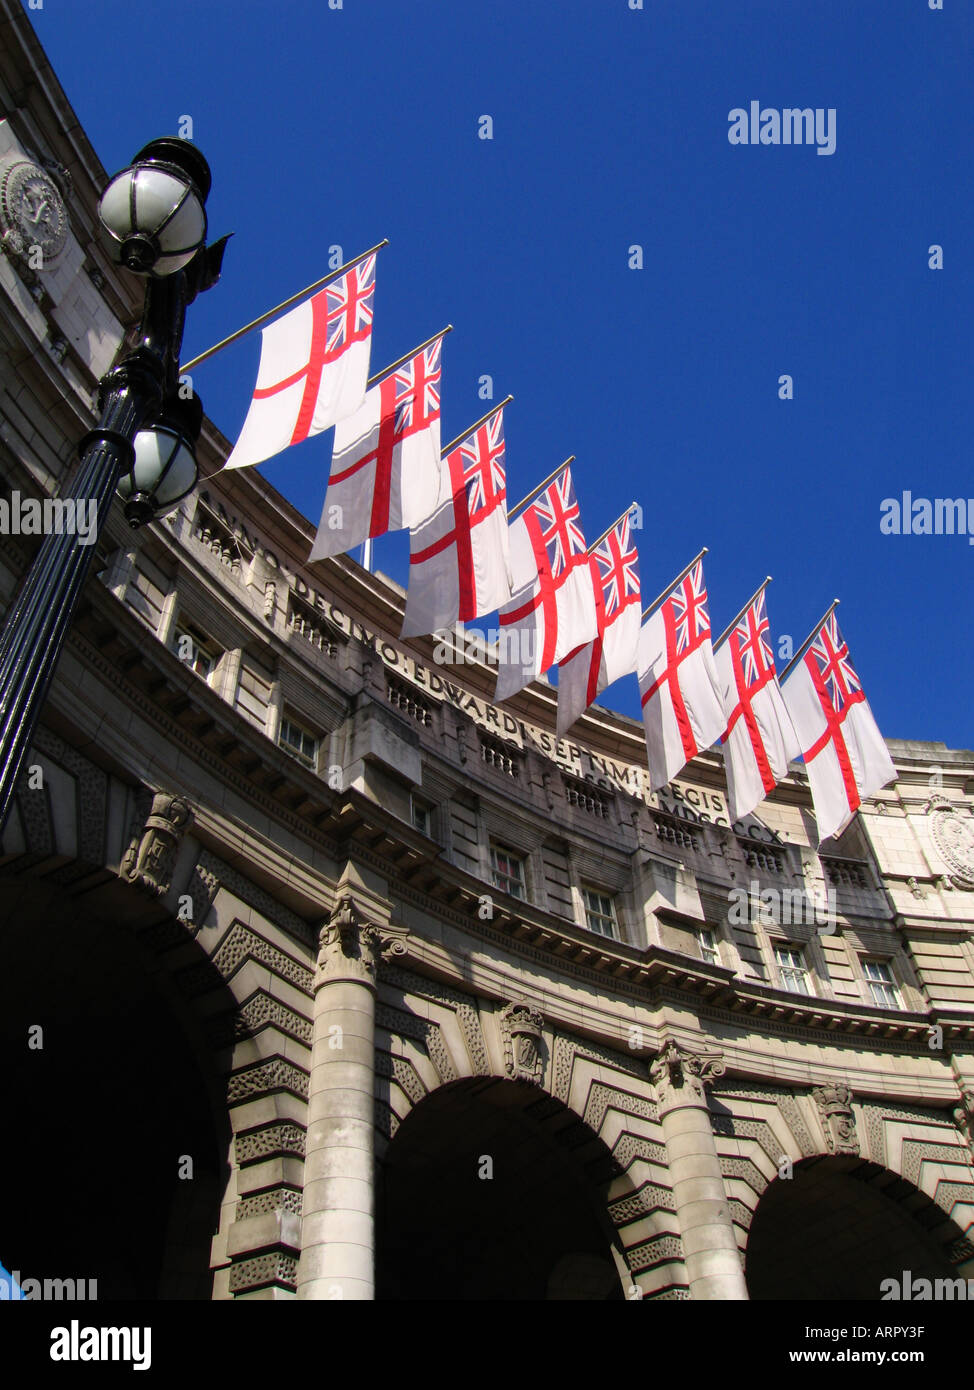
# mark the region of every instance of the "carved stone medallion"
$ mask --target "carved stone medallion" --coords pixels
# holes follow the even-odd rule
[[[952,887],[974,890],[974,819],[962,813],[943,796],[934,793],[927,806],[932,836],[938,851],[951,871]]]
[[[41,264],[36,269],[47,269],[65,247],[68,228],[68,214],[61,194],[50,173],[30,160],[19,160],[8,165],[0,177],[0,221],[3,227],[3,247],[9,254],[25,256],[35,247],[41,250]]]

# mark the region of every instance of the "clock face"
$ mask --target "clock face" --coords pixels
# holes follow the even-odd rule
[[[8,167],[0,182],[0,216],[7,231],[15,234],[11,241],[25,254],[35,247],[40,247],[44,263],[53,261],[63,249],[67,235],[67,213],[61,194],[51,178],[42,168],[28,161],[21,161]]]

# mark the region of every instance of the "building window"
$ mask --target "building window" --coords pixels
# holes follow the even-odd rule
[[[283,716],[281,720],[278,739],[279,745],[290,755],[314,770],[317,764],[318,738],[289,716]]]
[[[812,991],[808,972],[802,950],[790,945],[776,944],[774,948],[776,960],[783,989],[805,995],[811,995]]]
[[[717,936],[712,928],[700,928],[697,933],[698,942],[701,959],[708,964],[719,966],[721,964]]]
[[[178,622],[174,627],[169,647],[186,666],[208,683],[217,663],[218,652],[214,644],[195,628]]]
[[[862,965],[872,998],[872,1002],[878,1007],[890,1009],[901,1009],[901,1004],[899,994],[890,964],[887,960],[863,959]]]
[[[618,925],[613,897],[600,890],[583,885],[582,890],[587,926],[591,930],[615,939],[619,938]]]
[[[414,797],[411,797],[411,819],[413,827],[421,834],[427,837],[432,837],[432,808],[426,803]]]
[[[525,899],[525,885],[524,860],[502,845],[492,843],[490,847],[491,879],[494,886],[516,898]]]

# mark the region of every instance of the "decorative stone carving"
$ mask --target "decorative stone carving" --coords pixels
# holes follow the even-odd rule
[[[944,796],[933,792],[926,806],[932,837],[938,851],[949,868],[952,887],[974,891],[974,818],[964,814]]]
[[[40,262],[34,269],[49,269],[66,245],[68,226],[67,210],[59,188],[49,173],[31,160],[20,159],[9,162],[0,177],[0,224],[3,230],[2,247],[6,255],[27,257],[34,248],[40,251]]]
[[[542,1048],[543,1014],[528,1003],[512,1001],[501,1010],[499,1018],[504,1047],[505,1071],[512,1079],[540,1086],[542,1082],[543,1061]]]
[[[690,1104],[706,1105],[705,1085],[725,1073],[726,1067],[721,1054],[714,1050],[699,1053],[690,1051],[679,1044],[671,1036],[664,1040],[657,1056],[649,1066],[650,1077],[656,1087],[661,1106],[671,1106],[679,1101]]]
[[[182,836],[192,820],[192,809],[184,799],[164,793],[157,793],[153,798],[150,812],[140,839],[132,841],[120,865],[119,877],[157,896],[163,896],[169,891],[176,851]]]
[[[974,1090],[963,1088],[960,1095],[960,1103],[953,1111],[953,1118],[974,1153]]]
[[[920,885],[916,877],[911,876],[907,880],[907,884],[910,889],[912,896],[920,901],[925,898],[925,891]]]
[[[275,615],[277,598],[276,584],[272,580],[268,580],[265,584],[264,589],[264,594],[263,615],[266,622],[273,624]]]
[[[368,922],[361,916],[351,895],[345,894],[338,902],[330,917],[323,925],[319,934],[319,948],[314,979],[315,992],[327,982],[344,979],[375,986],[378,961],[384,957],[406,954],[405,940],[407,933],[404,928],[390,926],[380,927]]]
[[[852,1090],[846,1083],[836,1082],[813,1089],[812,1095],[818,1107],[829,1151],[834,1154],[859,1155],[860,1147],[852,1105]]]

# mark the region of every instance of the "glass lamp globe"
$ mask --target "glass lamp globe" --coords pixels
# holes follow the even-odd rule
[[[120,477],[117,492],[124,504],[125,515],[134,529],[157,517],[167,515],[195,487],[198,477],[198,467],[192,444],[185,434],[169,425],[159,423],[138,432],[134,441],[135,458],[129,469]]]
[[[210,188],[210,171],[201,153],[187,141],[167,137],[152,142],[135,157],[131,166],[114,176],[102,196],[98,209],[101,222],[116,244],[119,261],[136,274],[164,277],[185,267],[205,242],[207,226],[204,204]]]

